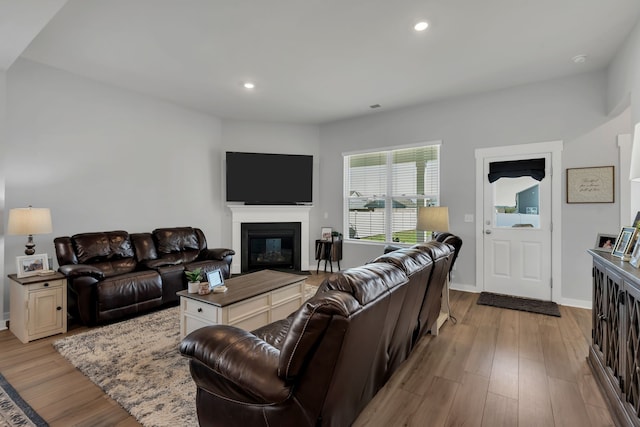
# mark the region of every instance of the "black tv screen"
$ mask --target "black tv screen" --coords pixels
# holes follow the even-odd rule
[[[248,204],[287,204],[312,203],[313,156],[303,155],[255,153],[237,152],[226,152],[226,197],[228,202],[244,202]]]

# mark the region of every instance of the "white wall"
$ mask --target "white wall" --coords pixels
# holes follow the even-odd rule
[[[219,175],[221,160],[221,121],[217,118],[142,95],[108,86],[26,60],[19,60],[7,71],[7,88],[8,98],[7,119],[8,131],[5,157],[6,195],[6,208],[33,206],[51,208],[54,234],[34,236],[37,252],[54,256],[53,237],[84,232],[123,229],[131,232],[152,231],[155,227],[190,226],[202,228],[211,248],[229,244],[221,239],[223,208]],[[26,236],[6,236],[5,272],[15,273],[15,256],[23,254]],[[4,312],[8,312],[7,281],[3,273],[4,295]]]
[[[310,212],[310,243],[309,254],[314,255],[315,249],[311,247],[315,244],[315,239],[320,237],[320,223],[321,207],[318,203],[319,195],[319,130],[317,125],[305,125],[276,123],[254,122],[224,119],[222,123],[222,141],[223,151],[234,151],[314,155],[313,196],[313,207]],[[225,209],[225,217],[223,229],[223,236],[226,241],[231,241],[231,213],[229,209]],[[286,185],[286,183],[270,183],[266,177],[255,177],[257,185]],[[224,164],[222,164],[220,175],[220,185],[224,186]],[[226,200],[225,191],[222,187],[223,200]],[[310,260],[310,266],[315,263]]]
[[[640,20],[632,30],[624,43],[616,54],[608,69],[607,84],[607,111],[619,112],[631,104],[631,117],[632,123],[636,123],[640,122]]]
[[[5,159],[6,131],[6,71],[0,71],[0,260],[4,260],[5,244],[4,220],[5,216]],[[4,292],[0,284],[0,330],[7,328],[3,319],[8,318],[8,309],[4,309]],[[5,277],[4,262],[0,262],[0,279]],[[4,280],[2,279],[0,283]]]
[[[617,166],[616,134],[629,132],[629,122],[623,118],[611,120],[605,113],[606,76],[604,72],[595,72],[571,77],[454,99],[388,112],[381,111],[365,117],[323,125],[320,129],[321,154],[320,159],[321,193],[320,202],[334,223],[340,224],[342,212],[342,174],[336,171],[342,163],[341,153],[371,148],[380,148],[423,141],[442,140],[441,163],[441,204],[449,207],[451,231],[461,236],[464,242],[453,280],[453,285],[475,288],[475,224],[464,222],[464,215],[475,213],[475,170],[474,149],[479,148],[558,140],[564,140],[563,170],[553,172],[564,174],[567,166],[612,164]],[[598,206],[590,205],[572,206],[570,215],[564,214],[567,205],[563,202],[563,270],[562,297],[577,304],[588,304],[591,298],[591,283],[589,259],[585,251],[592,246],[598,232],[617,230],[619,220],[618,203]],[[383,250],[379,245],[354,243],[345,245],[344,266],[358,265],[380,254]]]
[[[632,126],[628,133],[633,134],[633,127],[636,123],[640,123],[640,20],[632,30],[626,40],[617,53],[608,69],[607,106],[610,111],[616,112],[624,108],[630,107],[630,122]],[[628,198],[624,206],[630,206],[632,218],[640,208],[640,183],[632,182],[627,187],[629,192],[621,195],[624,199]],[[628,179],[628,175],[622,175],[621,179]]]
[[[314,154],[314,207],[311,220],[312,240],[314,231],[328,225],[339,231],[342,221],[342,152],[399,145],[423,141],[442,140],[442,203],[450,207],[451,229],[465,240],[454,278],[454,284],[475,286],[475,224],[463,222],[464,215],[475,213],[474,148],[556,140],[564,140],[563,171],[565,167],[616,164],[615,134],[630,132],[630,112],[612,120],[605,114],[606,106],[632,82],[633,87],[640,87],[640,65],[636,59],[640,46],[640,30],[637,26],[608,75],[593,73],[412,107],[392,112],[379,111],[366,117],[315,126],[247,122],[221,119],[24,60],[17,61],[5,75],[0,73],[0,101],[6,88],[8,102],[5,145],[4,170],[0,169],[0,196],[0,214],[12,207],[31,205],[52,208],[54,235],[36,236],[37,251],[54,254],[52,242],[54,236],[119,228],[134,232],[165,226],[191,225],[203,228],[211,246],[230,246],[230,217],[224,201],[223,153],[227,150]],[[584,302],[590,299],[589,260],[584,251],[592,246],[596,233],[618,230],[618,205],[563,205],[563,298]],[[15,271],[15,256],[23,253],[25,237],[6,236],[4,265],[0,264],[0,307],[8,313],[8,289],[4,276]],[[346,245],[343,266],[359,265],[382,253],[379,244]],[[0,122],[4,104],[0,103]]]

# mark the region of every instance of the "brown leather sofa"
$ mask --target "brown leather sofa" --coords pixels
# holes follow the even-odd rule
[[[382,255],[370,263],[333,274],[322,283],[314,297],[287,318],[250,332],[230,326],[209,326],[194,331],[181,342],[180,351],[190,359],[190,370],[197,387],[196,403],[199,421],[202,426],[260,425],[265,426],[348,426],[409,355],[417,340],[436,321],[440,308],[440,297],[450,265],[454,248],[447,244],[436,241]]]
[[[230,267],[234,253],[231,249],[208,249],[206,239],[200,229],[187,227],[157,229],[150,233],[137,233],[129,234],[125,230],[77,234],[70,237],[56,237],[54,241],[59,269],[68,279],[68,305],[69,313],[84,324],[91,325],[106,323],[139,314],[164,305],[178,303],[176,292],[186,288],[187,282],[184,271],[200,268],[205,272],[219,268],[227,279],[230,275]]]

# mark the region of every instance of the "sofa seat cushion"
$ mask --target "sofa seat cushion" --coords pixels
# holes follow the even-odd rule
[[[111,277],[134,272],[137,267],[137,263],[134,258],[128,258],[124,259],[118,259],[110,261],[103,261],[90,264],[90,266],[94,267],[100,270],[105,278]]]
[[[184,264],[192,262],[196,260],[199,254],[199,252],[195,250],[184,250],[184,251],[165,254],[161,254],[157,260],[151,261],[146,261],[147,265],[151,266],[170,265]]]
[[[107,278],[97,284],[97,295],[98,311],[103,312],[149,301],[158,300],[161,304],[162,296],[162,284],[160,276],[156,271],[142,271],[119,275],[115,277]]]

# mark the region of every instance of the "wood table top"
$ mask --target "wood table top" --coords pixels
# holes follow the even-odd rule
[[[212,292],[206,295],[202,295],[195,293],[190,293],[186,290],[176,292],[179,297],[186,297],[220,307],[224,307],[271,291],[286,286],[305,281],[307,276],[268,270],[262,270],[260,271],[246,274],[234,277],[225,280],[224,284],[227,288],[227,291],[223,293],[216,293]]]

